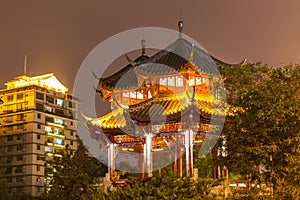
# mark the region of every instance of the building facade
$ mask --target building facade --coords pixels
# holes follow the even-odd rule
[[[31,194],[37,196],[46,191],[56,170],[49,162],[55,157],[60,157],[66,148],[70,149],[71,153],[77,149],[76,138],[76,122],[77,100],[67,93],[68,89],[60,83],[54,75],[52,73],[43,75],[31,77],[25,76],[21,76],[5,83],[6,89],[0,90],[0,155],[0,179],[5,179],[10,192],[26,192]]]

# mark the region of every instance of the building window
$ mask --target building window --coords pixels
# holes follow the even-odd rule
[[[12,177],[10,176],[11,177],[6,177],[6,179],[7,183],[12,183]]]
[[[37,171],[40,171],[40,165],[37,165],[36,168]]]
[[[39,122],[37,125],[37,129],[41,129],[41,124]]]
[[[160,85],[167,85],[167,78],[160,78]]]
[[[21,173],[23,170],[23,166],[17,166],[15,169],[15,173]]]
[[[22,155],[17,155],[17,161],[21,161],[23,157]]]
[[[56,105],[63,107],[64,105],[64,100],[60,99],[56,99]]]
[[[130,97],[130,93],[128,92],[123,92],[122,95],[124,97]]]
[[[44,94],[39,92],[36,92],[36,99],[43,100],[44,100]]]
[[[10,116],[5,118],[4,117],[3,121],[9,123],[13,122],[13,120],[12,116]]]
[[[36,103],[36,110],[40,111],[44,111],[44,107],[43,104],[39,103]]]
[[[37,150],[40,150],[41,149],[41,145],[39,144],[37,144]]]
[[[183,77],[180,77],[176,76],[176,86],[178,87],[182,87],[183,85]]]
[[[135,92],[130,92],[130,98],[136,98],[137,93]]]
[[[54,104],[54,98],[50,96],[47,95],[46,97],[46,101],[49,103]]]
[[[64,121],[62,119],[56,118],[55,117],[54,122],[55,124],[64,125]]]
[[[48,122],[53,123],[54,122],[54,118],[47,116],[46,115],[45,121]]]
[[[8,152],[12,151],[12,146],[8,146],[7,149]]]
[[[13,157],[11,156],[7,156],[7,163],[11,163],[13,159]]]
[[[17,121],[23,121],[24,119],[24,114],[18,114],[17,117]]]
[[[22,176],[18,176],[17,178],[16,176],[16,182],[22,182],[23,181],[23,177]]]
[[[13,95],[8,95],[7,98],[7,102],[13,101],[14,97],[13,99]]]
[[[193,77],[191,77],[189,81],[189,86],[194,86],[195,84],[195,78]]]
[[[63,140],[62,139],[54,138],[54,144],[63,145]]]
[[[139,92],[137,92],[137,99],[143,99],[143,93]]]
[[[41,160],[41,156],[39,155],[38,154],[36,159],[38,160]]]
[[[17,93],[17,100],[22,100],[23,98],[23,93],[19,93],[18,95]]]
[[[70,133],[70,136],[73,136],[74,134],[72,130]]]
[[[71,108],[73,107],[73,102],[71,101],[68,102],[68,107]]]
[[[70,125],[73,126],[73,121],[72,122],[71,120]]]
[[[39,112],[37,115],[38,120],[39,119],[41,119],[41,114]]]
[[[38,134],[37,137],[38,140],[41,139],[41,135]]]
[[[50,106],[46,105],[44,107],[46,112],[52,112],[53,110],[54,109]]]
[[[13,125],[8,125],[10,126],[6,126],[6,131],[12,131],[13,129]]]
[[[73,141],[70,141],[70,145],[73,146]]]
[[[18,144],[17,147],[17,151],[18,151],[22,150],[23,146],[20,144]]]
[[[17,103],[17,111],[19,111],[23,110],[23,104],[19,103],[18,105]]]
[[[64,111],[65,110],[56,108],[55,111],[56,114],[60,115],[64,115]]]
[[[21,140],[22,139],[22,135],[20,134],[17,135],[17,140]]]
[[[168,86],[175,86],[175,81],[174,77],[168,77]]]
[[[17,129],[20,130],[24,129],[24,124],[17,124]]]
[[[8,137],[7,135],[7,141],[13,141],[13,135],[9,135]]]
[[[11,174],[12,172],[12,167],[10,165],[8,168],[7,166],[5,173],[7,174]]]
[[[46,145],[45,150],[46,153],[52,152],[52,148],[51,147],[47,147]]]

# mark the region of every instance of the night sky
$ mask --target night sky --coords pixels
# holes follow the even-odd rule
[[[111,1],[95,0],[83,1],[31,0],[22,1],[10,0],[0,0],[0,65],[1,69],[0,78],[0,88],[4,88],[3,83],[23,73],[23,66],[24,54],[28,55],[27,74],[35,75],[53,72],[67,87],[72,88],[75,75],[83,60],[94,47],[107,38],[122,31],[134,28],[151,26],[168,28],[177,30],[177,23],[180,18],[184,21],[184,33],[195,39],[210,53],[221,60],[231,63],[236,63],[247,57],[249,62],[262,62],[271,65],[279,65],[300,62],[300,1],[295,0],[291,1],[251,0],[213,0],[202,1],[196,0],[179,1],[169,0],[160,1],[156,0],[148,1],[143,0]]]

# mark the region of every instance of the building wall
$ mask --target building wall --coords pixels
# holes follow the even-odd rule
[[[76,137],[76,120],[77,103],[70,95],[59,93],[37,86],[26,86],[24,87],[0,91],[0,96],[4,103],[0,105],[0,178],[6,179],[10,192],[26,192],[30,193],[34,196],[44,193],[49,184],[54,168],[47,162],[55,156],[60,156],[66,146],[72,151],[77,150]]]

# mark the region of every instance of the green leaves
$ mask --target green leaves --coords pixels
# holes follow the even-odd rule
[[[128,184],[126,187],[117,189],[116,191],[111,191],[107,196],[106,194],[105,199],[151,199],[212,199],[214,196],[210,194],[211,186],[214,181],[210,179],[204,180],[193,181],[188,178],[178,178],[174,176],[170,175],[164,175],[162,176],[155,176],[150,179],[143,181],[144,182],[138,181]]]
[[[298,192],[300,189],[294,186],[299,186],[300,178],[300,145],[299,141],[300,125],[300,66],[284,66],[280,68],[270,68],[265,65],[257,64],[251,64],[249,65],[237,66],[230,68],[224,68],[222,72],[226,78],[224,83],[228,92],[227,103],[233,107],[239,108],[244,112],[237,112],[234,116],[228,117],[224,130],[226,136],[228,157],[223,160],[223,164],[227,165],[231,171],[237,174],[243,174],[251,179],[260,179],[274,186],[274,194],[279,195],[280,191],[284,188],[293,188]],[[256,167],[260,164],[264,164],[267,168],[267,172],[260,174]]]

